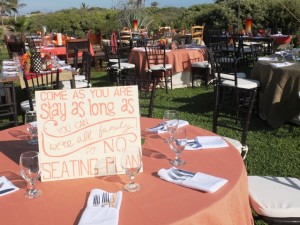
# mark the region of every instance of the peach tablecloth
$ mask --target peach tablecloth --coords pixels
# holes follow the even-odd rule
[[[40,49],[41,53],[51,53],[51,55],[55,55],[57,56],[61,55],[65,56],[66,54],[66,48],[65,46],[57,47],[48,47],[42,46]],[[94,54],[93,46],[90,43],[90,52],[93,56]]]
[[[196,50],[194,49],[185,49],[167,50],[166,55],[166,63],[172,65],[172,74],[178,73],[184,71],[190,71],[191,63],[197,61],[203,61],[207,59],[207,47],[203,47]],[[141,78],[148,78],[146,73],[147,63],[145,52],[146,51],[142,48],[133,48],[129,57],[128,62],[134,64],[135,64],[136,72],[137,76]]]
[[[247,175],[243,161],[238,153],[231,145],[226,148],[183,152],[182,157],[188,163],[181,168],[193,171],[198,171],[228,179],[228,183],[214,194],[207,193],[182,187],[162,180],[157,175],[159,168],[170,168],[169,160],[175,156],[164,142],[162,137],[155,134],[146,133],[145,128],[156,125],[160,120],[141,118],[142,136],[146,138],[143,147],[143,156],[144,172],[138,174],[136,181],[142,185],[141,191],[134,193],[123,192],[123,198],[120,212],[119,225],[168,225],[172,224],[181,225],[197,224],[206,225],[253,225],[253,220],[248,199]],[[114,192],[121,190],[123,185],[130,179],[125,175],[120,175],[72,180],[38,183],[38,187],[43,191],[43,195],[36,199],[25,199],[24,194],[25,182],[19,176],[18,166],[12,160],[17,161],[21,152],[38,149],[26,143],[27,136],[24,125],[0,132],[1,139],[0,144],[0,176],[4,175],[21,189],[17,192],[0,197],[1,224],[10,225],[56,225],[60,224],[67,225],[77,224],[86,205],[86,200],[92,188],[100,188],[107,191]],[[187,129],[189,138],[199,135],[215,135],[208,131],[189,125]]]

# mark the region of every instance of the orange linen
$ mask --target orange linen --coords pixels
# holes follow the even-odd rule
[[[65,46],[59,47],[44,47],[44,46],[40,48],[41,53],[51,53],[51,55],[66,55],[66,48]],[[94,55],[94,51],[91,43],[90,46],[90,53],[91,53],[93,57]],[[79,57],[82,56],[82,52],[79,52]]]
[[[197,61],[203,61],[207,59],[207,49],[205,48],[201,48],[197,50],[189,49],[181,49],[171,50],[166,52],[166,64],[171,64],[172,66],[172,71],[173,75],[180,72],[185,71],[190,71],[191,63]],[[147,69],[147,62],[145,52],[140,50],[132,49],[131,53],[128,60],[129,63],[135,64],[136,72],[137,76],[141,78],[147,78],[146,67]]]
[[[211,194],[179,186],[160,179],[157,175],[158,169],[170,167],[169,160],[175,156],[160,135],[147,133],[144,128],[157,125],[162,120],[141,118],[142,137],[146,139],[143,148],[143,159],[144,171],[137,175],[136,180],[142,187],[141,191],[134,193],[123,192],[123,198],[120,212],[119,225],[187,225],[191,224],[212,225],[253,225],[253,220],[248,199],[247,175],[243,161],[238,153],[231,145],[226,148],[183,152],[182,157],[188,163],[181,168],[195,172],[199,171],[212,175],[221,177],[230,180],[227,184],[215,193]],[[123,185],[129,181],[128,175],[120,175],[50,182],[38,183],[37,187],[43,191],[43,195],[36,199],[29,200],[24,197],[25,181],[19,177],[18,165],[13,162],[9,157],[17,161],[22,151],[34,150],[38,147],[27,144],[25,126],[21,126],[11,129],[0,131],[0,149],[3,153],[0,153],[0,175],[5,176],[21,189],[17,192],[0,198],[1,223],[8,225],[20,224],[25,225],[54,225],[61,224],[68,225],[77,224],[85,207],[91,189],[98,188],[111,192],[122,190]],[[209,131],[189,125],[187,129],[189,138],[199,135],[215,135]]]

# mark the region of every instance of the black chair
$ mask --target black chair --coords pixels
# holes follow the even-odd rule
[[[134,68],[135,70],[135,64],[128,63],[128,58],[127,51],[130,50],[130,47],[125,47],[123,48],[119,46],[115,46],[105,45],[104,47],[106,60],[107,64],[108,74],[108,80],[115,81],[123,77],[127,77],[130,76],[135,77],[135,73]]]
[[[249,188],[250,204],[255,213],[265,222],[270,225],[293,225],[300,224],[300,182],[299,178],[287,177],[261,176],[248,176],[248,184]]]
[[[73,78],[75,82],[75,87],[73,88],[88,88],[92,86],[91,83],[91,68],[93,59],[92,55],[88,52],[83,52],[82,64],[82,68],[79,70],[79,74],[74,75]],[[72,87],[71,82],[69,81],[61,81],[59,87],[60,85],[60,89],[71,89]]]
[[[58,68],[56,71],[48,71],[37,73],[33,73],[25,74],[23,75],[23,79],[25,84],[25,88],[24,90],[28,100],[21,102],[21,107],[24,112],[31,110],[31,111],[35,110],[36,103],[35,100],[35,91],[38,90],[54,90],[59,89],[59,78],[60,72]]]
[[[124,86],[137,85],[139,94],[139,100],[140,112],[141,116],[146,116],[152,119],[154,106],[155,93],[156,89],[153,80],[130,79],[126,79],[119,79],[117,83],[118,86]]]
[[[22,41],[8,40],[6,44],[7,46],[8,53],[10,58],[13,58],[13,55],[16,54],[20,56],[24,54],[25,54],[26,51],[25,46],[25,42],[21,40]]]
[[[196,78],[197,79],[199,79],[204,82],[205,87],[206,87],[215,80],[215,73],[214,69],[215,67],[212,68],[211,63],[214,63],[214,57],[212,49],[208,49],[208,61],[197,62],[193,62],[191,65],[191,71],[192,87],[194,88]]]
[[[148,46],[146,47],[145,48],[146,56],[148,68],[145,70],[149,73],[148,74],[149,79],[154,80],[156,84],[158,83],[163,79],[166,92],[167,94],[169,89],[168,84],[169,82],[170,84],[171,91],[173,89],[172,84],[172,65],[166,63],[166,50],[164,47],[160,46]]]
[[[82,53],[86,51],[86,52],[90,52],[90,43],[88,38],[85,38],[81,39],[70,39],[66,40],[66,63],[73,66],[74,62],[74,57],[76,57],[74,51],[74,50],[76,47],[78,51],[77,54],[77,66],[81,66],[82,62]]]
[[[18,126],[18,116],[17,107],[16,96],[15,87],[13,83],[4,83],[0,84],[0,128],[3,129],[8,128],[14,126]]]
[[[237,70],[239,60],[233,56],[229,58],[226,53],[225,56],[219,55],[215,57],[215,62],[217,74],[217,81],[215,87],[215,104],[213,120],[213,132],[218,133],[218,127],[222,127],[241,132],[241,142],[233,139],[227,138],[236,148],[245,159],[248,149],[246,141],[250,121],[254,103],[256,99],[257,90],[259,86],[259,81],[242,78],[238,78]]]

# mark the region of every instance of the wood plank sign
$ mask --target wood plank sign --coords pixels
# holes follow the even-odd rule
[[[41,170],[41,180],[46,181],[61,180],[119,174],[125,173],[121,167],[121,151],[130,145],[141,146],[140,118],[137,86],[120,86],[116,87],[110,87],[64,90],[54,90],[36,91],[35,95],[36,97],[39,146]]]

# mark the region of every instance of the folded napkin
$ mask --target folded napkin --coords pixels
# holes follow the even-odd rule
[[[219,148],[228,147],[228,145],[227,143],[222,137],[218,136],[198,136],[194,139],[188,140],[188,142],[185,148],[185,150],[196,150],[214,148]]]
[[[286,62],[282,62],[284,63],[271,63],[271,66],[274,68],[284,67],[293,65],[295,63]]]
[[[3,70],[6,70],[17,69],[17,66],[11,65],[5,65],[4,67],[3,65]]]
[[[6,195],[14,192],[20,189],[17,187],[9,181],[6,177],[2,176],[0,178],[0,187],[1,185],[0,192],[0,196]]]
[[[92,189],[92,190],[88,198],[87,205],[81,217],[78,225],[118,225],[119,217],[119,210],[121,205],[122,197],[122,193],[121,191],[114,193],[110,193],[109,194],[110,204],[106,206],[102,207],[102,205],[101,205],[103,193],[108,193],[100,189]],[[100,205],[98,206],[94,206],[94,196],[99,194],[100,198]],[[112,201],[114,198],[114,204]]]
[[[151,128],[147,128],[146,130],[153,133],[157,133],[159,134],[167,132],[166,127],[166,123],[164,122],[156,126]],[[179,128],[184,126],[189,125],[188,121],[183,120],[179,120],[178,127]]]
[[[258,57],[258,61],[278,61],[278,58],[276,57]]]
[[[18,76],[18,73],[20,72],[12,71],[3,71],[3,75],[6,76]]]
[[[3,66],[15,66],[15,62],[14,61],[4,60],[2,63]]]
[[[160,178],[172,183],[186,187],[206,192],[213,193],[215,192],[228,182],[228,180],[221,178],[202,173],[201,172],[193,173],[188,171],[180,170],[174,167],[173,167],[169,169],[160,169],[158,172],[158,176],[159,174]]]

